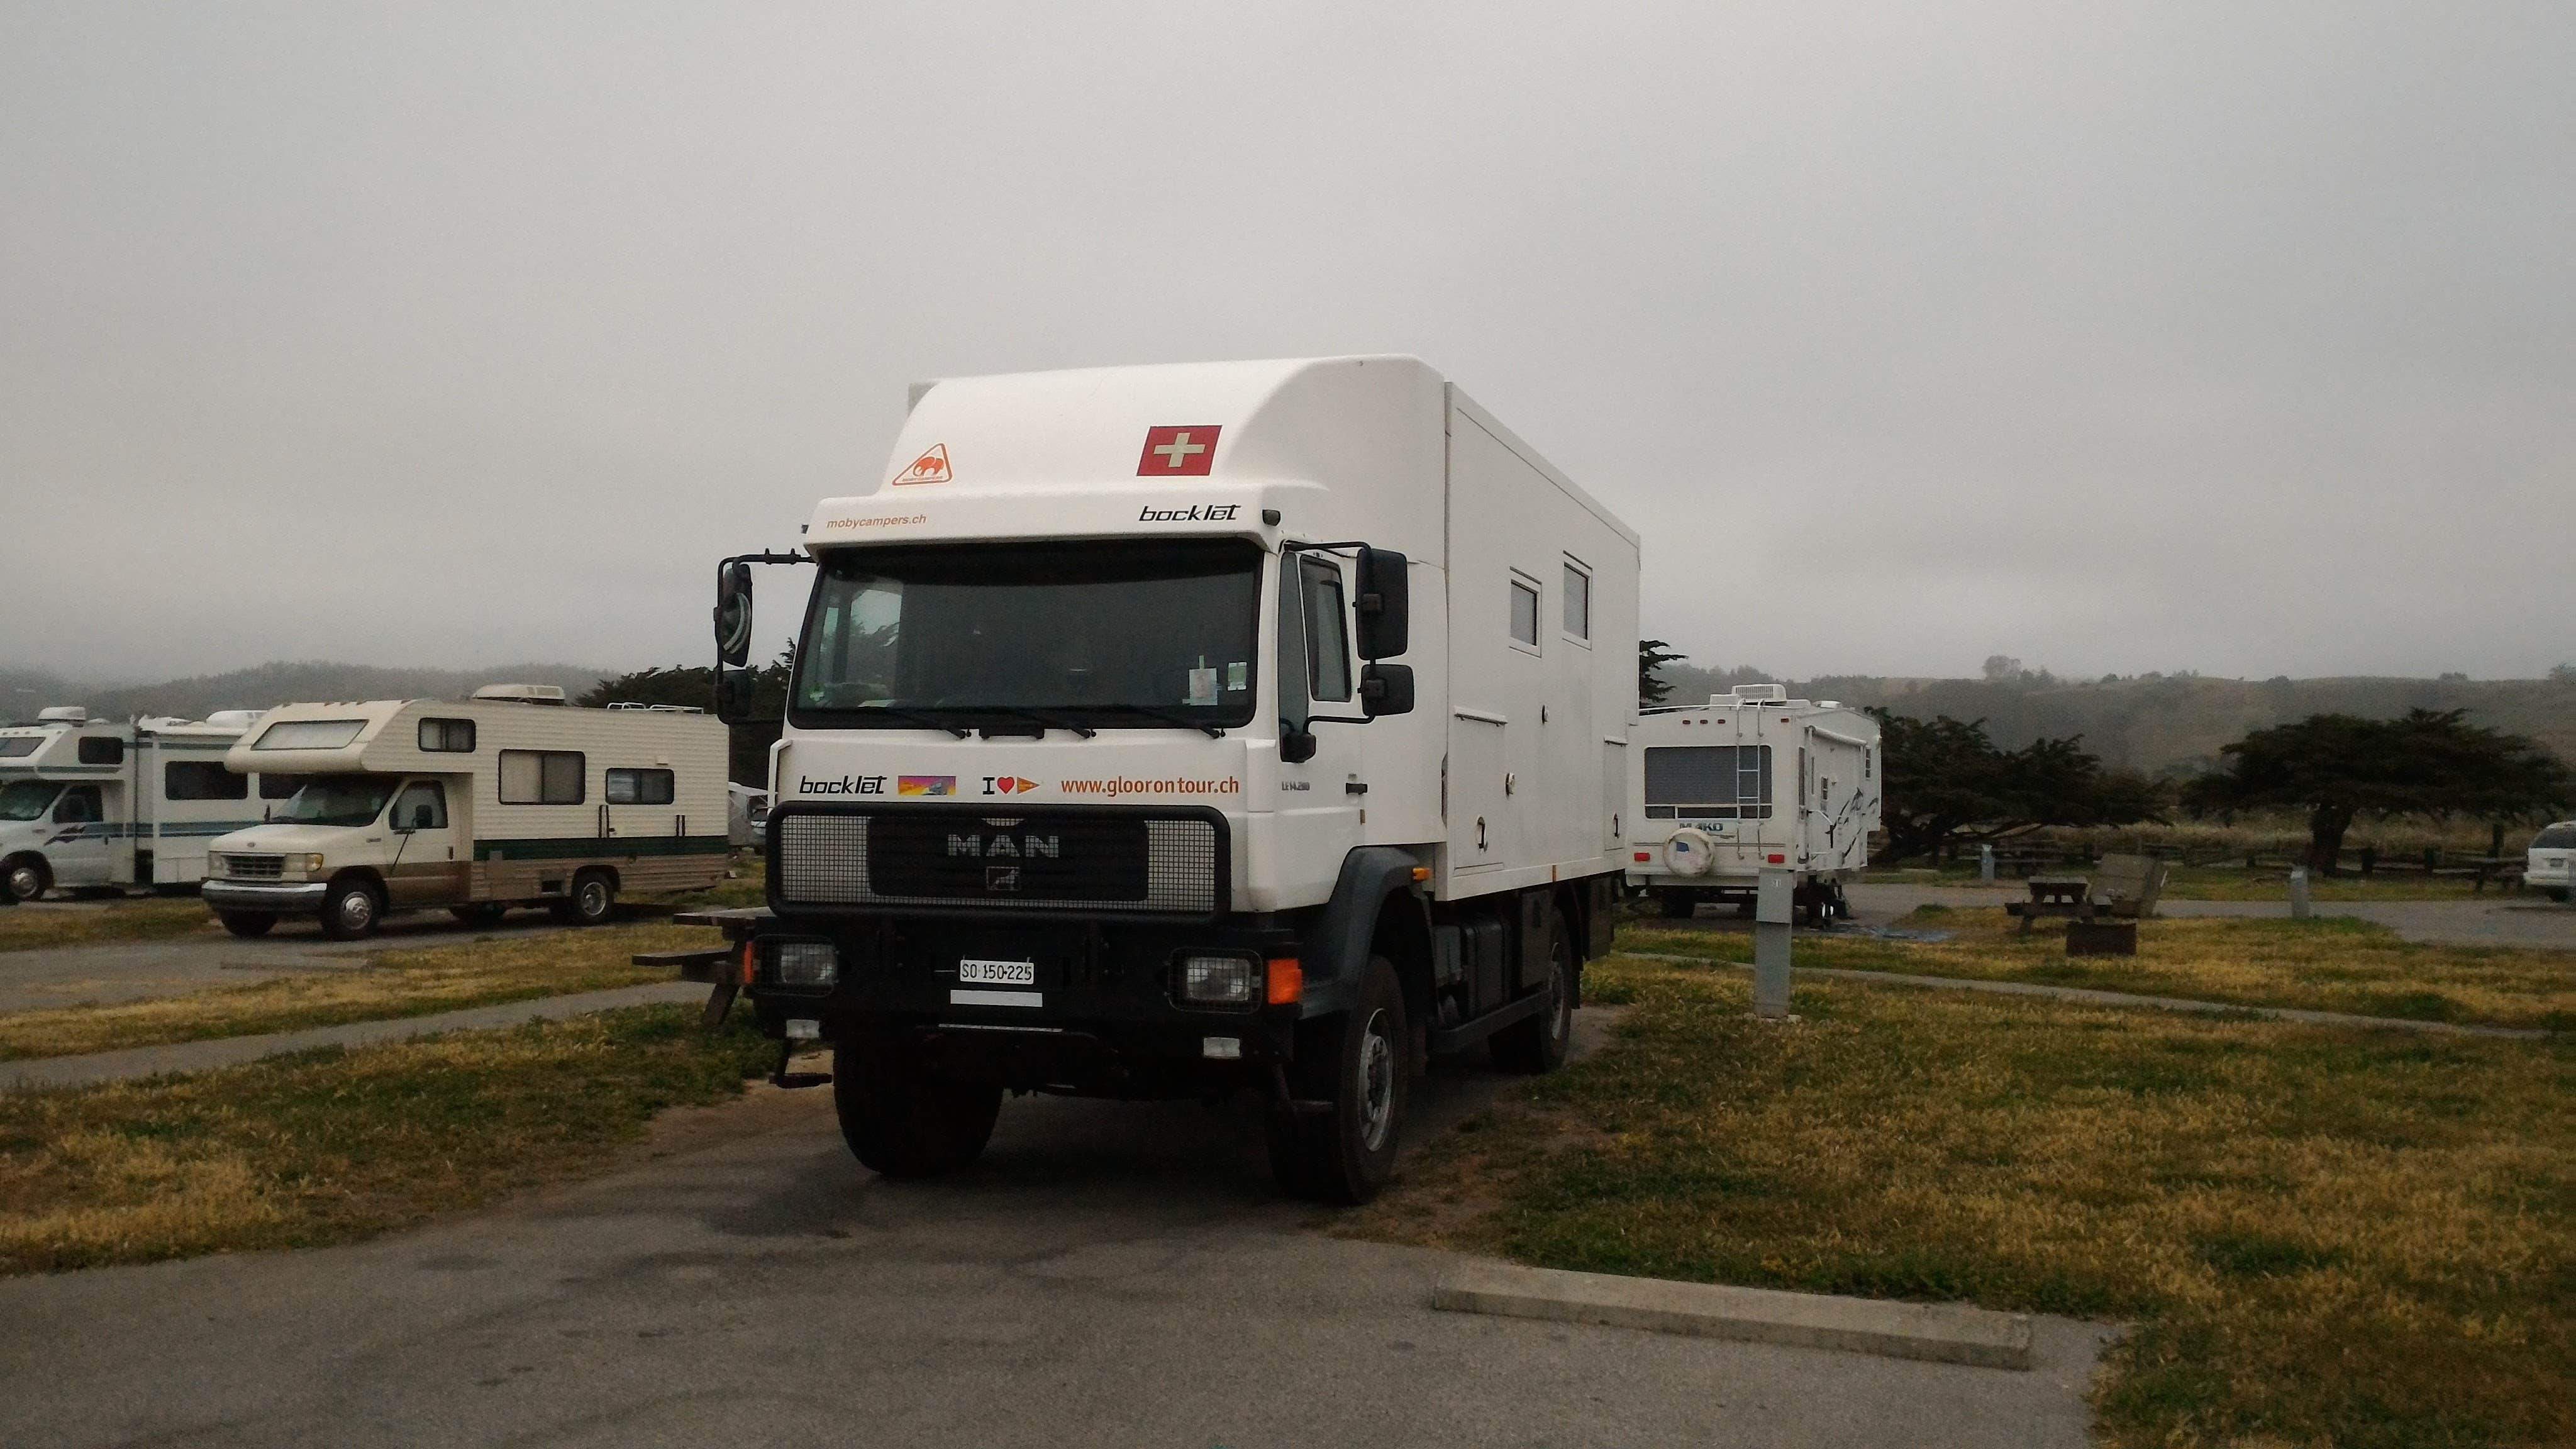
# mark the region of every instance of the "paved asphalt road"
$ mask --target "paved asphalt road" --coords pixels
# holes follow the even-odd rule
[[[758,1090],[742,1104],[666,1117],[652,1156],[612,1176],[518,1205],[362,1245],[0,1281],[0,1445],[1030,1445],[1174,1446],[2086,1444],[2082,1391],[2105,1334],[2095,1325],[2040,1319],[2038,1370],[2011,1372],[1430,1311],[1425,1304],[1444,1255],[1334,1239],[1311,1229],[1317,1214],[1272,1194],[1247,1109],[1030,1100],[1009,1103],[993,1148],[971,1173],[933,1184],[889,1184],[860,1170],[839,1143],[827,1093]],[[1420,1098],[1431,1131],[1476,1110],[1504,1081],[1488,1073],[1443,1070]]]
[[[2499,897],[2484,900],[2346,902],[2320,901],[2315,908],[2319,914],[2350,916],[2386,925],[2406,939],[2434,943],[2576,949],[2576,909],[2528,897]],[[1864,924],[1886,924],[1927,903],[1961,907],[1993,907],[2028,896],[2025,886],[1927,886],[1875,882],[1849,888],[1855,919]],[[2169,917],[2287,917],[2287,902],[2166,900],[2159,903],[2158,914]]]

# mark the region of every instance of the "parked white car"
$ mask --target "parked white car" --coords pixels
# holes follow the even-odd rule
[[[2576,821],[2562,821],[2547,826],[2533,839],[2527,853],[2525,882],[2557,900],[2566,901],[2571,898],[2571,887],[2576,887]]]

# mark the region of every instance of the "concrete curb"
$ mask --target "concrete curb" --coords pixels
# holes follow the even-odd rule
[[[2143,1008],[2208,1015],[2245,1016],[2309,1025],[2399,1030],[2490,1038],[2537,1040],[2555,1035],[2547,1030],[2380,1017],[2325,1011],[2143,995],[2084,988],[1972,978],[1956,978],[1841,968],[1793,967],[1795,976],[1847,981],[2037,997],[2080,1004]],[[1615,949],[1611,954],[1649,960],[1721,967],[1750,973],[1751,965],[1709,957]]]
[[[323,1046],[355,1047],[461,1030],[491,1029],[642,1005],[703,1002],[708,989],[700,984],[660,983],[461,1009],[413,1017],[356,1022],[262,1035],[212,1039],[83,1055],[0,1062],[0,1092],[68,1088],[161,1075],[201,1072]]]
[[[1909,1359],[2018,1370],[2032,1367],[2032,1324],[2028,1315],[2000,1313],[1956,1305],[1914,1304],[1475,1262],[1453,1271],[1432,1293],[1434,1309],[1603,1325],[1677,1334],[1838,1350]]]

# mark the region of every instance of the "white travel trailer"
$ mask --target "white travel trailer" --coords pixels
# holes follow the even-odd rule
[[[1881,822],[1880,727],[1870,715],[1834,702],[1789,699],[1780,685],[1746,685],[1698,705],[1665,708],[1642,713],[1630,738],[1635,761],[1628,775],[1629,814],[1635,823],[1627,873],[1633,886],[1652,891],[1666,916],[1687,917],[1702,901],[1731,902],[1750,911],[1761,869],[1794,871],[1797,903],[1812,923],[1846,912],[1843,885],[1867,866],[1869,838]]]
[[[150,717],[126,723],[92,719],[78,706],[44,709],[32,725],[0,727],[0,887],[14,900],[29,900],[57,887],[189,887],[202,879],[209,841],[261,818],[261,801],[293,793],[293,780],[234,775],[224,768],[225,752],[257,716],[249,711],[222,712],[202,722]]]
[[[389,911],[444,907],[466,921],[494,922],[511,905],[545,905],[567,920],[589,925],[610,919],[618,893],[702,888],[722,879],[727,871],[726,729],[696,711],[565,708],[559,687],[503,685],[480,689],[472,700],[297,704],[274,710],[229,750],[224,763],[238,774],[276,772],[303,776],[301,787],[264,823],[215,840],[203,897],[235,935],[259,936],[282,915],[316,915],[328,935],[348,940],[370,934]]]
[[[980,1153],[1006,1089],[1133,1097],[1266,1094],[1273,1164],[1291,1190],[1346,1201],[1374,1194],[1392,1166],[1411,1077],[1429,1054],[1486,1044],[1510,1068],[1544,1072],[1563,1058],[1584,959],[1605,947],[1623,849],[1624,747],[1635,706],[1638,545],[1629,528],[1420,360],[1375,356],[1093,370],[960,379],[922,385],[877,491],[820,503],[804,539],[816,572],[773,770],[767,910],[722,919],[741,945],[688,964],[742,976],[769,1035],[834,1043],[840,1120],[858,1158],[891,1175],[938,1173]],[[749,644],[747,561],[720,569],[720,658],[740,666]]]
[[[2570,889],[2576,887],[2576,820],[2552,823],[2538,833],[2527,848],[2524,882],[2558,901],[2576,900]]]

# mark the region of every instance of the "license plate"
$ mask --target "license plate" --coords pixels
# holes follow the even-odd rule
[[[960,960],[958,981],[963,985],[1018,986],[1034,986],[1036,982],[1036,969],[1033,961],[986,960],[972,958]]]

